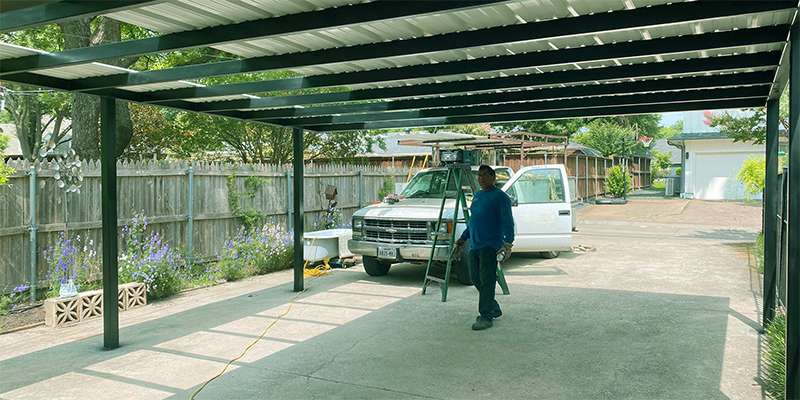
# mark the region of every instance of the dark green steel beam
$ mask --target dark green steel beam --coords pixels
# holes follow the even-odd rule
[[[529,101],[577,97],[608,95],[623,93],[655,92],[705,88],[745,86],[750,85],[770,85],[774,76],[774,71],[762,71],[734,74],[679,78],[605,84],[594,84],[566,87],[557,87],[496,93],[491,93],[399,100],[394,101],[302,108],[282,108],[269,110],[224,112],[218,114],[246,119],[264,120],[268,123],[283,117],[291,118],[292,121],[299,120],[303,117],[360,113],[371,113],[415,109],[420,109]]]
[[[777,196],[778,192],[778,153],[779,99],[772,99],[767,101],[766,126],[766,168],[764,198],[764,225],[762,229],[764,233],[764,269],[762,326],[766,328],[774,318],[776,301],[776,289],[777,261],[779,242],[777,234],[778,218],[778,208],[779,200]]]
[[[758,44],[784,42],[789,26],[779,25],[766,27],[679,37],[674,37],[549,51],[429,64],[336,74],[340,84],[349,84],[379,82],[504,70],[537,66],[555,65],[649,55],[666,55],[674,53]],[[256,66],[251,58],[242,61],[248,67],[241,70],[219,70],[215,63],[173,68],[165,70],[139,72],[78,79],[72,81],[77,90],[85,91],[93,89],[157,83],[232,73],[261,71],[263,66]],[[8,80],[14,80],[15,73],[2,77]]]
[[[447,11],[505,2],[510,0],[450,0],[404,1],[378,0],[373,2],[306,12],[181,32],[172,33],[156,37],[70,50],[57,53],[34,55],[5,60],[0,67],[0,75],[12,73],[67,66],[114,58],[229,43],[243,40],[325,29],[341,26],[387,19],[409,17],[416,15]],[[176,79],[189,79],[243,71],[235,71],[257,63],[262,70],[285,67],[281,60],[299,57],[295,53],[276,56],[255,58],[211,64],[204,68],[185,67],[180,69],[162,71],[161,75],[174,74],[178,71],[199,71],[194,75],[189,74]],[[199,72],[211,70],[221,73]],[[227,67],[231,72],[223,72]],[[362,53],[361,58],[369,57]]]
[[[371,83],[474,73],[558,65],[580,62],[655,55],[667,55],[674,53],[780,42],[784,40],[788,26],[777,26],[689,36],[620,43],[579,48],[545,51],[534,53],[430,64],[336,74],[340,81],[350,84]],[[253,99],[206,102],[199,106],[203,111],[217,111],[229,109],[264,108],[286,106],[293,99],[279,98],[261,98]],[[328,98],[338,97],[342,101],[349,101],[347,92],[338,94],[329,94]],[[312,103],[318,103],[314,98],[310,98]],[[163,105],[172,105],[169,101]],[[589,74],[591,70],[583,72]]]
[[[427,37],[312,51],[300,53],[284,54],[188,66],[149,72],[116,74],[101,78],[88,78],[77,83],[86,90],[198,78],[210,76],[278,69],[427,53],[439,51],[561,37],[590,33],[685,22],[791,8],[795,3],[791,1],[757,2],[751,1],[727,1],[714,3],[698,2],[674,4],[531,23],[444,34]],[[8,60],[0,69],[1,74],[67,65],[110,57],[106,53],[101,57],[78,57],[75,52],[98,53],[102,47],[123,46],[123,43],[68,51],[51,55],[37,55]],[[273,89],[263,88],[256,84],[241,84],[221,86],[212,91],[206,88],[184,89],[176,92],[176,98],[201,97],[260,92]],[[198,40],[210,41],[222,41],[217,35],[199,35]],[[162,50],[170,41],[162,40],[157,43]],[[243,30],[243,34],[254,35],[260,30]],[[236,28],[229,26],[209,28],[223,30]],[[182,32],[171,35],[188,35],[193,32]],[[259,26],[272,26],[263,23]]]
[[[788,193],[789,204],[788,217],[788,244],[786,296],[787,300],[786,308],[787,316],[786,341],[786,400],[800,400],[800,26],[797,20],[791,30],[789,64],[790,62],[789,93],[790,104],[789,123],[790,127]]]
[[[464,92],[470,92],[542,85],[550,83],[589,82],[596,80],[632,78],[638,77],[749,68],[770,67],[775,66],[780,59],[780,51],[686,60],[668,61],[652,64],[638,64],[607,68],[597,68],[589,70],[574,70],[466,81],[461,81],[365,90],[326,94],[334,100],[325,102],[353,100],[367,100]],[[204,87],[155,91],[147,93],[159,101],[190,98],[255,93],[280,89],[315,88],[326,87],[340,81],[336,74],[316,76],[210,86]],[[314,99],[313,95],[291,97],[303,99],[308,98]]]
[[[116,150],[117,125],[116,118],[116,103],[114,98],[101,98],[101,179],[102,197],[101,201],[102,215],[102,264],[103,298],[107,300],[103,301],[103,318],[104,348],[109,349],[119,348],[119,327],[117,302],[118,292],[118,272],[117,189]]]
[[[275,125],[300,127],[316,130],[320,125],[357,123],[366,122],[421,119],[437,117],[445,117],[496,114],[608,106],[618,106],[644,104],[660,104],[676,102],[701,101],[719,99],[724,99],[764,97],[768,96],[769,88],[766,84],[761,86],[725,88],[721,89],[707,89],[672,92],[662,92],[639,94],[603,96],[526,102],[459,107],[440,108],[417,110],[329,116],[269,120],[268,122]]]
[[[293,160],[293,192],[292,196],[293,202],[293,279],[294,283],[293,287],[295,292],[299,292],[304,290],[304,242],[303,240],[304,232],[304,145],[303,130],[295,128],[292,132]]]
[[[653,104],[643,105],[606,107],[584,108],[513,113],[455,117],[437,117],[408,120],[368,122],[312,126],[307,129],[317,131],[331,131],[398,128],[468,124],[477,123],[492,123],[552,119],[625,115],[666,112],[713,109],[740,108],[759,107],[764,105],[766,98],[760,98],[702,101],[682,103]]]
[[[0,32],[6,32],[31,28],[38,25],[61,22],[69,19],[91,17],[102,14],[106,14],[137,7],[141,7],[162,2],[166,0],[80,0],[76,1],[62,1],[43,4],[17,9],[0,14]]]

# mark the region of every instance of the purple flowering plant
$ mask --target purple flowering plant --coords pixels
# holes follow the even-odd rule
[[[27,283],[16,285],[10,293],[6,295],[1,294],[6,291],[0,292],[0,315],[5,315],[14,311],[18,306],[27,302],[28,296],[28,292],[31,286]]]
[[[49,290],[46,297],[58,297],[61,285],[72,279],[78,289],[94,286],[99,277],[98,276],[100,261],[94,248],[94,240],[84,238],[79,235],[68,237],[63,231],[54,245],[45,250],[44,256],[47,267],[47,277],[49,284]]]
[[[148,296],[153,299],[165,298],[175,294],[182,289],[183,285],[180,255],[156,232],[148,231],[149,223],[146,217],[139,212],[122,228],[124,248],[119,260],[119,283],[142,282],[147,285]]]
[[[227,241],[220,256],[219,269],[222,277],[229,281],[238,279],[255,274],[263,274],[288,268],[292,262],[292,233],[282,230],[279,226],[268,224],[258,228],[249,229],[241,228],[235,237]]]

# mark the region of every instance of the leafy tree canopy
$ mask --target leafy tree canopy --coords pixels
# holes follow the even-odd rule
[[[734,115],[727,112],[712,117],[711,126],[718,128],[736,142],[751,142],[755,144],[763,144],[766,139],[766,108],[754,108],[752,109],[747,109],[743,115]],[[788,84],[786,89],[783,93],[780,100],[779,122],[785,130],[789,130],[788,89]]]

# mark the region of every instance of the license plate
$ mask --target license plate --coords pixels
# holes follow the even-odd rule
[[[396,259],[397,257],[397,248],[378,247],[378,258],[392,259]]]

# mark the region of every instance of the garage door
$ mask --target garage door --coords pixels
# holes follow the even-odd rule
[[[751,156],[757,156],[757,153],[732,152],[728,153],[697,153],[694,168],[695,179],[694,198],[709,200],[740,200],[745,198],[744,186],[737,179],[738,173],[744,161]]]

